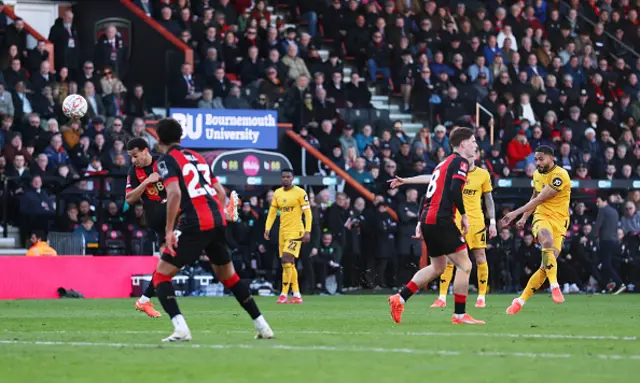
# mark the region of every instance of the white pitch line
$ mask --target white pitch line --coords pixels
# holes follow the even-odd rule
[[[525,334],[503,333],[477,332],[391,332],[349,332],[333,331],[311,330],[284,330],[277,333],[309,335],[363,336],[407,336],[430,337],[483,337],[498,338],[551,339],[578,340],[609,341],[638,341],[639,337],[633,336],[595,335],[541,334]],[[80,330],[24,331],[13,331],[5,328],[4,333],[10,333],[33,334],[39,333],[43,334],[50,333],[66,334],[81,333],[108,333],[137,334],[153,334],[164,333],[164,331],[152,330],[115,330],[111,331],[101,330],[90,330],[86,331]],[[251,333],[254,331],[242,330],[203,330],[194,332],[205,334],[236,333]]]
[[[197,349],[235,349],[268,350],[311,351],[321,351],[365,353],[402,354],[416,354],[442,356],[462,356],[467,355],[471,356],[496,357],[541,358],[564,359],[576,358],[583,359],[620,360],[640,360],[640,355],[636,355],[580,354],[566,354],[515,352],[468,352],[444,350],[434,350],[403,348],[363,347],[308,346],[297,346],[277,344],[252,345],[248,344],[193,344],[181,343],[173,344],[121,343],[93,342],[34,341],[0,340],[0,345],[58,346],[81,347],[138,348],[155,348],[159,349],[168,348]]]

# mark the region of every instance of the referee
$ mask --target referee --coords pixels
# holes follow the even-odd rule
[[[593,231],[599,234],[599,259],[602,265],[602,269],[603,275],[598,279],[602,289],[604,282],[609,280],[605,277],[610,277],[613,282],[607,284],[606,286],[609,291],[613,291],[617,287],[614,296],[624,292],[627,288],[612,265],[612,258],[613,254],[619,252],[620,245],[618,240],[617,231],[619,219],[619,215],[617,211],[608,204],[608,197],[607,193],[599,193],[597,198],[598,214]]]

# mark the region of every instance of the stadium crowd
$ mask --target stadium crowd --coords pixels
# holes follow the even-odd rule
[[[640,180],[640,77],[638,4],[629,0],[579,1],[464,1],[288,0],[279,2],[214,0],[134,0],[135,4],[196,51],[195,65],[184,64],[170,81],[171,106],[237,109],[278,109],[284,121],[292,122],[295,131],[376,195],[375,204],[368,203],[352,188],[336,194],[326,189],[310,191],[315,220],[312,245],[308,245],[301,258],[302,278],[307,291],[325,290],[315,284],[329,274],[337,274],[340,287],[393,287],[414,271],[421,252],[420,242],[412,239],[422,189],[389,189],[386,181],[398,175],[428,174],[450,151],[447,135],[453,125],[474,125],[476,101],[494,114],[495,143],[491,142],[490,121],[483,115],[480,126],[474,126],[481,149],[478,165],[488,170],[494,178],[530,177],[535,169],[531,155],[538,145],[549,144],[557,148],[557,162],[576,179]],[[92,60],[81,60],[72,12],[65,12],[52,27],[49,39],[55,46],[55,68],[50,67],[43,41],[27,50],[23,21],[0,25],[2,37],[0,92],[0,147],[0,177],[9,184],[4,193],[7,221],[21,228],[23,240],[33,229],[81,232],[89,244],[104,245],[105,238],[125,236],[124,253],[131,253],[130,239],[146,233],[143,206],[127,206],[124,201],[124,177],[131,162],[123,146],[132,137],[144,136],[153,147],[155,140],[145,129],[145,120],[155,118],[141,85],[127,75],[124,41],[114,26],[109,26],[97,43]],[[582,189],[572,205],[573,219],[561,257],[560,280],[569,287],[600,289],[607,283],[599,275],[597,234],[591,230],[597,211],[593,190]],[[229,230],[237,268],[247,277],[262,275],[274,283],[277,245],[260,239],[272,192],[262,196],[246,196],[240,221]],[[505,227],[488,247],[492,291],[520,290],[539,260],[539,249],[528,232]],[[613,263],[627,285],[637,284],[639,274],[640,190],[612,190],[609,202],[620,211],[620,246]],[[343,110],[372,108],[370,86],[400,102],[401,109],[426,123],[413,139],[405,133],[402,121],[348,121]],[[90,109],[83,121],[70,121],[61,114],[60,101],[73,92],[85,96]],[[85,175],[104,175],[88,181],[78,181],[64,193],[62,215],[55,216],[54,187]],[[500,216],[521,200],[524,193],[496,190]],[[325,174],[332,169],[309,157],[305,174]],[[399,214],[398,223],[383,208],[389,206]],[[328,46],[329,58],[323,62],[319,52]],[[347,82],[344,78],[344,67],[353,68]]]

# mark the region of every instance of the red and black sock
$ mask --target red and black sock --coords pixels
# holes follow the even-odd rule
[[[419,289],[418,285],[416,284],[412,281],[411,281],[404,287],[403,287],[400,293],[401,297],[404,299],[405,303],[410,297],[416,293]]]
[[[153,278],[152,276],[152,280],[144,291],[143,296],[145,296],[149,298],[151,298],[155,296],[155,287],[153,282]],[[155,271],[153,275],[155,276]]]
[[[250,291],[246,284],[242,282],[237,274],[235,274],[228,279],[221,281],[226,288],[230,290],[240,304],[249,315],[253,319],[260,317],[261,313],[257,306],[256,302],[251,295]]]
[[[455,302],[454,313],[457,314],[465,314],[466,312],[466,301],[467,297],[464,295],[458,294],[454,294],[454,304]]]
[[[176,300],[175,291],[172,285],[171,281],[172,277],[163,274],[155,273],[153,277],[153,284],[155,285],[155,289],[157,293],[157,296],[160,301],[163,308],[170,318],[173,318],[181,313]]]

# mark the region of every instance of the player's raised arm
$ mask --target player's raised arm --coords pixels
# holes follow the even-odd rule
[[[276,199],[275,195],[275,193],[269,208],[267,219],[265,225],[264,239],[269,240],[269,234],[272,227],[275,221],[279,208],[278,208]]]
[[[394,179],[388,180],[391,188],[396,188],[404,184],[429,184],[431,179],[431,175],[421,175],[417,176],[404,178],[396,176]]]
[[[516,224],[516,227],[520,229],[524,228],[524,226],[526,222],[530,216],[534,211],[534,209],[526,211],[525,211],[520,219]],[[538,194],[536,190],[534,190],[530,199],[531,200],[535,199],[536,198]]]
[[[130,205],[132,205],[137,202],[140,201],[148,185],[155,182],[159,181],[160,177],[157,173],[153,173],[143,181],[139,182],[136,176],[131,174],[133,172],[130,172],[127,177],[126,191],[125,198],[126,202]]]

